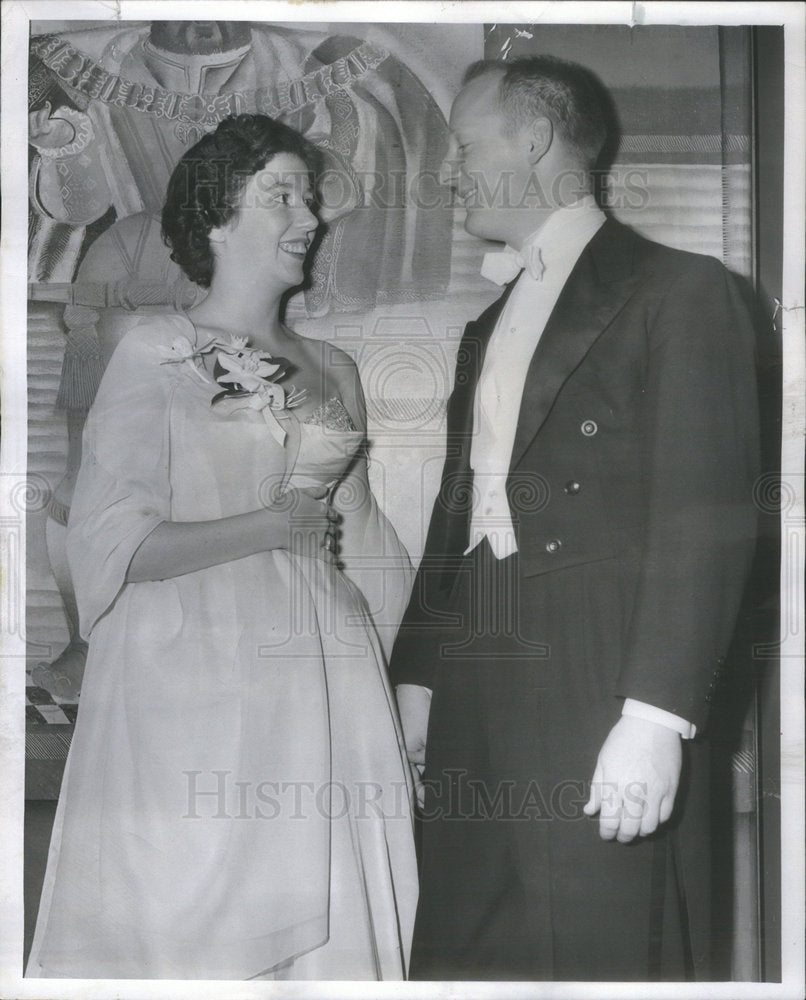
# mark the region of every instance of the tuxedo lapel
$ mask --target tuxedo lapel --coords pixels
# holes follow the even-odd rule
[[[462,554],[467,543],[472,502],[472,471],[470,467],[470,456],[473,434],[475,393],[488,344],[500,314],[514,286],[514,280],[507,287],[504,293],[474,321],[468,323],[458,351],[454,389],[448,404],[447,425],[446,458],[438,506],[439,513],[433,520],[426,549],[430,552],[440,551],[446,555]],[[450,587],[453,577],[453,570],[447,569],[443,576],[443,585]]]
[[[525,383],[510,469],[515,468],[545,420],[560,389],[602,333],[645,279],[645,274],[633,271],[634,238],[629,230],[609,219],[593,238],[580,257],[563,289],[532,358]]]
[[[461,452],[462,463],[469,469],[470,444],[472,440],[475,395],[488,344],[499,317],[515,284],[514,279],[499,298],[476,320],[468,323],[457,356],[454,390],[449,406],[448,419],[448,448],[458,457]]]

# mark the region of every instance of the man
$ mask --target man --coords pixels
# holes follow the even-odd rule
[[[411,972],[418,979],[560,979],[623,980],[708,978],[707,746],[702,739],[706,711],[733,629],[754,546],[755,518],[751,495],[757,466],[756,397],[752,331],[732,281],[718,261],[652,244],[602,214],[590,193],[590,172],[605,142],[606,99],[585,69],[544,56],[472,66],[451,111],[450,177],[467,211],[467,232],[508,246],[485,260],[486,274],[508,284],[502,297],[464,331],[448,413],[447,457],[422,562],[391,664],[411,761],[425,765],[421,888]]]

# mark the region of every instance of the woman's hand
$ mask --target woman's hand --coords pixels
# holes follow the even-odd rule
[[[272,547],[285,548],[296,554],[333,561],[336,557],[338,541],[338,525],[341,518],[331,505],[331,491],[329,487],[305,487],[287,490],[283,495],[280,508],[287,511],[287,541]],[[275,517],[278,512],[275,508],[267,508]]]

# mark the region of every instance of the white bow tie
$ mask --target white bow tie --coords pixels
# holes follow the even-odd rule
[[[508,246],[502,251],[493,251],[485,254],[481,266],[481,275],[499,285],[506,284],[518,275],[524,267],[534,280],[541,282],[545,269],[539,246],[530,245],[521,251],[516,251]]]

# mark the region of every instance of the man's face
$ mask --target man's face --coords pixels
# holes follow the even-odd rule
[[[467,213],[465,227],[468,232],[478,237],[505,242],[517,247],[533,226],[526,219],[526,208],[534,206],[534,198],[529,202],[529,192],[534,183],[532,167],[521,132],[508,133],[506,120],[499,107],[498,98],[501,75],[499,71],[491,71],[471,81],[461,91],[454,102],[450,117],[451,140],[449,150],[443,165],[442,176],[455,190]]]
[[[173,53],[185,55],[206,55],[224,52],[243,46],[251,40],[251,33],[248,24],[240,22],[198,21],[154,21],[151,26],[150,39],[153,44],[160,48]]]

